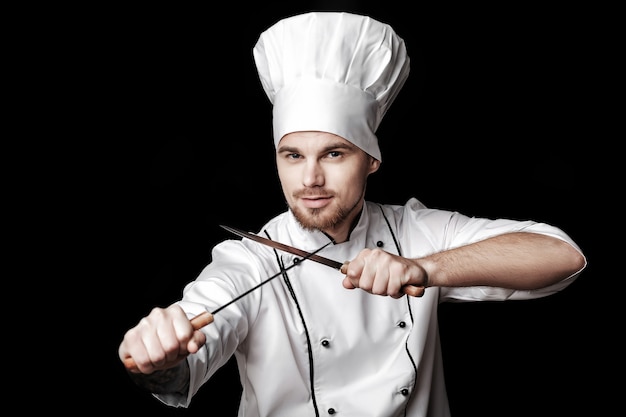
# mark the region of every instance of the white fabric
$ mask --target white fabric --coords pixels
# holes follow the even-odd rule
[[[382,160],[377,138],[375,134],[383,117],[408,77],[410,64],[404,42],[390,26],[366,16],[337,12],[311,12],[281,20],[261,34],[253,50],[254,58],[262,85],[273,106],[273,126],[274,142],[276,146],[284,135],[290,132],[312,130],[329,132],[340,136],[350,141],[378,160]]]
[[[339,416],[362,417],[404,416],[415,417],[446,417],[450,415],[445,387],[437,318],[437,305],[445,301],[514,300],[547,296],[569,285],[578,274],[541,291],[517,291],[485,287],[453,288],[428,288],[423,298],[405,297],[397,299],[369,294],[360,290],[346,290],[341,286],[342,273],[308,260],[287,272],[291,289],[280,276],[217,313],[214,322],[203,329],[208,339],[205,348],[187,358],[192,372],[189,397],[157,396],[169,405],[187,407],[201,386],[234,354],[237,358],[243,391],[239,417],[290,417],[314,416],[316,406],[324,416],[333,407]],[[320,254],[339,261],[352,259],[363,247],[375,248],[380,241],[384,250],[398,254],[393,236],[397,237],[403,256],[417,257],[470,243],[505,232],[522,231],[544,233],[567,241],[578,249],[573,241],[559,229],[542,223],[471,218],[455,212],[428,209],[414,198],[404,205],[384,206],[367,202],[358,224],[348,242],[328,246]],[[233,238],[216,246],[212,253],[212,261],[194,282],[187,285],[180,304],[192,317],[206,310],[212,311],[278,271],[277,258],[272,249],[250,240]],[[275,240],[310,251],[328,243],[328,238],[320,232],[307,232],[300,227],[288,211],[266,223],[261,234]],[[286,268],[295,257],[279,251],[279,256]],[[381,207],[390,224],[392,234],[381,211]]]

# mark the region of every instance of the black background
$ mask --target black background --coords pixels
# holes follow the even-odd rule
[[[370,180],[367,199],[400,205],[413,195],[429,206],[456,210],[472,216],[530,219],[559,225],[580,244],[590,264],[579,280],[559,294],[541,300],[440,306],[441,333],[451,407],[454,416],[550,416],[576,413],[598,415],[614,400],[613,389],[602,375],[614,373],[619,364],[611,353],[618,330],[608,309],[612,294],[598,294],[607,283],[601,271],[598,225],[590,221],[597,191],[596,160],[601,140],[589,96],[593,87],[588,63],[593,54],[584,10],[514,5],[487,7],[414,5],[398,1],[378,2],[298,2],[291,6],[223,4],[219,6],[122,8],[85,12],[65,34],[64,50],[71,54],[72,95],[83,142],[72,149],[81,155],[79,170],[71,175],[85,197],[81,206],[74,208],[80,221],[76,239],[86,265],[75,288],[76,298],[89,305],[67,303],[74,309],[67,325],[77,332],[80,366],[67,371],[76,384],[68,392],[74,411],[135,412],[155,416],[236,415],[240,389],[233,361],[200,390],[189,409],[170,409],[133,385],[116,355],[124,332],[155,306],[165,306],[179,298],[182,288],[209,262],[212,245],[230,236],[217,225],[222,223],[253,231],[285,208],[274,168],[270,105],[260,85],[251,52],[260,33],[282,17],[311,10],[342,10],[366,14],[392,25],[406,43],[412,65],[411,76],[378,130],[383,157],[381,169]],[[91,325],[83,325],[80,318],[90,317]]]

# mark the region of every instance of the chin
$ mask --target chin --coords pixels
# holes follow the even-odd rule
[[[334,228],[341,216],[336,213],[328,214],[323,212],[329,210],[323,209],[301,209],[297,208],[295,209],[291,208],[292,213],[303,229],[311,231],[316,230],[321,230],[321,231]]]

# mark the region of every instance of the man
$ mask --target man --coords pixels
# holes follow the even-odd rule
[[[185,289],[181,300],[166,308],[156,308],[125,334],[118,353],[133,380],[170,406],[187,407],[201,386],[235,354],[243,389],[239,416],[314,416],[338,414],[344,416],[449,416],[437,322],[437,305],[447,301],[517,300],[545,297],[569,286],[586,266],[586,259],[572,239],[560,229],[540,222],[471,218],[456,212],[429,209],[413,197],[403,205],[383,205],[364,200],[368,176],[379,169],[382,159],[375,131],[409,75],[409,60],[403,40],[387,25],[368,17],[346,13],[320,12],[303,14],[281,20],[262,33],[253,51],[262,86],[273,105],[273,123],[277,170],[288,209],[263,225],[258,235],[347,263],[340,271],[246,239],[226,240],[213,248],[211,263]],[[210,317],[200,326],[194,317]],[[219,308],[258,286],[223,309]]]

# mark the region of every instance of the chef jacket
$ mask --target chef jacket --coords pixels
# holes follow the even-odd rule
[[[205,347],[187,358],[191,372],[189,393],[185,396],[154,395],[165,403],[177,407],[188,407],[201,386],[235,354],[242,388],[239,417],[296,417],[337,415],[343,417],[444,417],[450,415],[445,383],[438,327],[437,304],[448,301],[519,300],[547,296],[563,289],[573,281],[580,272],[541,290],[523,291],[482,286],[466,287],[429,287],[423,297],[404,296],[398,299],[343,288],[341,271],[306,259],[216,314],[213,323],[201,329],[207,336]],[[409,258],[416,258],[464,245],[506,232],[535,232],[562,239],[581,251],[570,238],[558,228],[539,222],[467,217],[457,212],[428,208],[413,197],[403,205],[382,205],[366,201],[357,225],[346,242],[328,245],[318,254],[341,262],[352,259],[364,248],[377,248]],[[179,304],[190,318],[205,311],[213,311],[301,258],[248,239],[225,240],[213,248],[210,262],[193,282],[187,283]],[[258,233],[262,236],[311,252],[330,242],[322,232],[303,230],[289,210],[269,221]]]

